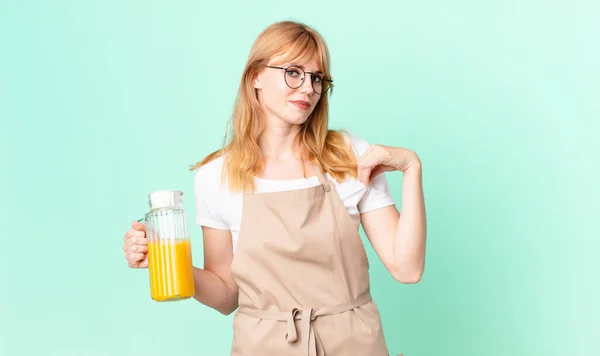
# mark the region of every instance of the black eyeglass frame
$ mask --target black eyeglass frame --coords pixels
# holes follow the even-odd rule
[[[289,88],[295,89],[300,88],[303,84],[306,78],[306,74],[310,74],[311,78],[311,85],[313,90],[316,94],[321,95],[325,94],[333,85],[333,79],[320,78],[322,81],[326,81],[332,84],[327,86],[326,90],[322,93],[317,92],[314,86],[314,80],[317,75],[317,73],[310,72],[304,71],[304,69],[300,67],[296,66],[283,67],[275,66],[267,66],[265,67],[270,68],[279,69],[284,70],[284,80],[286,84]],[[295,87],[291,86],[287,81],[287,72],[289,68],[296,68],[302,71],[302,80],[299,86]]]

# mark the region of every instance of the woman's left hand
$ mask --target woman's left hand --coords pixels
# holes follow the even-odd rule
[[[419,171],[421,168],[421,161],[416,153],[405,148],[380,145],[371,145],[367,151],[362,155],[358,161],[358,178],[364,185],[368,185],[373,178],[382,173],[390,171],[401,171],[405,173],[409,171]]]

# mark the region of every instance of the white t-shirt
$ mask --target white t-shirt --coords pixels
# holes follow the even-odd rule
[[[226,181],[221,185],[221,174],[224,161],[224,155],[196,169],[194,181],[194,188],[196,212],[195,222],[202,226],[231,231],[234,253],[236,248],[242,215],[242,193],[231,193],[228,189]],[[336,190],[347,209],[349,214],[354,221],[360,222],[360,214],[372,210],[395,204],[390,191],[384,174],[380,174],[371,181],[368,187],[356,179],[350,178],[339,183],[327,173],[327,178],[335,184]],[[320,184],[317,176],[290,180],[269,180],[255,177],[255,193],[261,193],[301,189],[316,186]],[[359,157],[366,152],[371,144],[354,136],[350,136],[354,153]]]

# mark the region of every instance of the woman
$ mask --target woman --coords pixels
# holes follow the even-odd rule
[[[421,179],[421,163],[416,153],[403,148],[369,144],[360,139],[328,128],[328,98],[333,86],[329,68],[329,52],[323,39],[317,32],[303,24],[287,21],[273,24],[260,34],[252,48],[244,71],[233,116],[233,133],[227,145],[191,168],[195,171],[196,222],[202,226],[204,245],[204,268],[194,268],[195,300],[226,314],[234,313],[232,355],[304,355],[309,356],[388,355],[378,310],[369,293],[368,261],[358,230],[360,222],[372,246],[392,276],[401,283],[417,283],[424,271],[426,224]],[[125,236],[124,250],[130,267],[143,268],[148,266],[144,225],[135,221]],[[403,171],[402,220],[387,187],[384,171]]]

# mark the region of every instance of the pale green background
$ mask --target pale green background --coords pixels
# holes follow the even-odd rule
[[[224,1],[0,1],[0,140],[2,160],[0,255],[0,355],[83,355],[90,356],[227,355],[231,341],[231,320],[193,300],[162,305],[149,299],[148,271],[128,269],[121,249],[123,232],[147,210],[147,192],[159,189],[183,189],[186,209],[193,217],[193,174],[186,168],[220,145],[246,56],[255,37],[270,23],[285,19],[304,21],[321,32],[330,46],[336,89],[331,100],[332,128],[344,127],[370,142],[410,147],[422,157],[429,225],[426,273],[418,285],[399,285],[387,274],[369,246],[374,296],[380,307],[391,352],[409,356],[592,355],[599,350],[592,338],[600,336],[598,239],[600,80],[600,4],[596,1],[396,1],[340,2]],[[202,265],[201,229],[190,220],[195,265]],[[396,199],[401,200],[402,174],[386,174]]]

